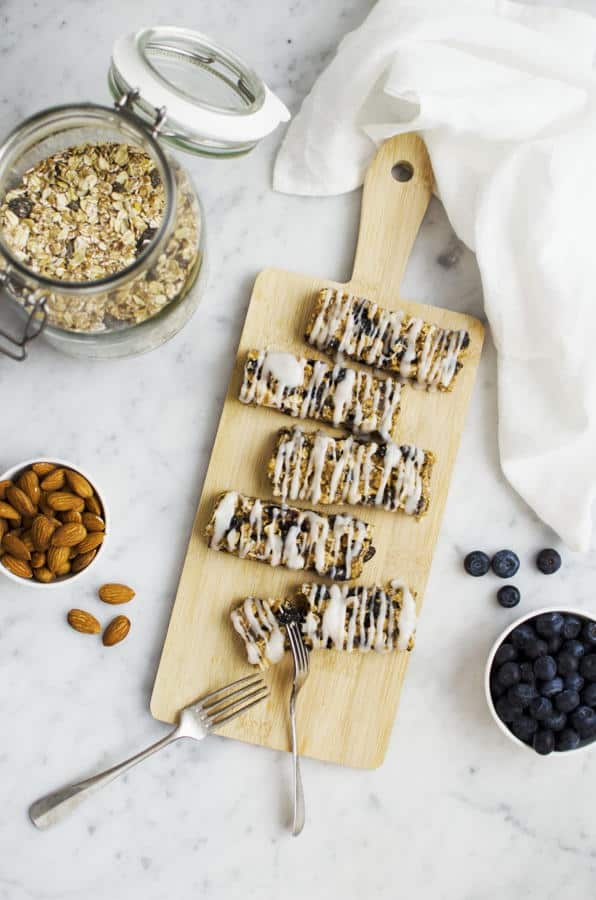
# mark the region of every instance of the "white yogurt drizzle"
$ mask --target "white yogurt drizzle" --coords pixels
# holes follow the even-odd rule
[[[370,545],[370,525],[351,515],[323,515],[310,510],[302,510],[284,505],[277,506],[234,492],[228,492],[220,498],[212,518],[211,533],[209,544],[212,549],[231,552],[242,558],[250,557],[274,566],[284,566],[293,570],[312,569],[331,578],[348,579],[352,577],[354,567]]]
[[[395,370],[403,379],[413,379],[429,387],[448,387],[455,374],[460,353],[468,334],[465,330],[446,330],[400,311],[389,311],[368,300],[329,287],[321,292],[321,305],[307,336],[308,342],[322,350],[332,350],[377,368]],[[428,330],[420,347],[420,334],[425,323]]]
[[[414,446],[399,446],[391,442],[381,445],[373,441],[362,441],[351,437],[336,439],[321,432],[307,433],[295,426],[277,446],[273,476],[274,492],[284,500],[302,500],[317,504],[321,501],[324,475],[328,483],[328,496],[324,502],[371,505],[391,511],[402,510],[410,516],[417,512],[423,489],[422,469],[427,459],[425,451]],[[373,472],[380,472],[380,481],[376,490],[371,486]],[[303,476],[303,463],[306,464]]]
[[[356,370],[338,363],[333,366],[319,360],[306,360],[285,352],[261,350],[256,357],[249,358],[246,364],[239,399],[244,403],[272,407],[295,417],[321,419],[328,402],[332,405],[332,422],[337,427],[343,425],[356,432],[365,434],[377,432],[385,439],[389,440],[400,401],[402,385],[393,378],[380,379],[366,372]],[[306,375],[307,362],[312,366],[310,374]],[[370,402],[370,410],[364,412]]]
[[[231,620],[234,627],[245,643],[249,663],[262,666],[269,663],[274,664],[282,658],[284,651],[284,635],[268,601],[253,597],[248,597],[240,607],[232,611]]]

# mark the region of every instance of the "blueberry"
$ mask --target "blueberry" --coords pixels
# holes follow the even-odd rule
[[[571,716],[571,720],[573,727],[583,739],[590,738],[596,736],[596,713],[590,706],[581,705],[575,710]]]
[[[557,735],[555,742],[556,749],[559,751],[568,751],[576,749],[580,743],[580,738],[577,732],[574,729],[566,728]]]
[[[541,573],[548,575],[553,574],[561,568],[561,558],[559,553],[553,548],[545,548],[537,555],[536,564]]]
[[[477,577],[485,575],[489,571],[490,565],[490,560],[487,554],[482,551],[472,551],[464,558],[464,567],[466,572],[470,575]]]
[[[562,650],[566,653],[568,653],[579,659],[581,657],[585,654],[585,646],[581,641],[573,639],[565,640],[562,646]]]
[[[500,697],[495,704],[495,709],[499,717],[503,722],[508,723],[512,722],[521,715],[523,711],[521,705],[512,703],[505,697]]]
[[[585,644],[592,645],[596,645],[596,621],[587,621],[584,625],[582,631],[582,638]]]
[[[533,671],[537,678],[547,681],[553,679],[557,673],[557,665],[554,658],[549,655],[544,655],[536,659],[533,665]]]
[[[577,672],[578,666],[578,658],[564,651],[562,651],[558,654],[557,661],[558,674],[565,676]]]
[[[581,696],[582,700],[582,703],[592,707],[596,707],[596,684],[592,683],[587,685],[582,692]]]
[[[580,673],[589,681],[596,682],[596,654],[589,654],[580,659],[579,669]]]
[[[527,641],[524,648],[524,652],[529,659],[534,660],[541,656],[547,655],[548,649],[546,642],[540,639],[536,639]]]
[[[566,615],[564,623],[561,633],[565,639],[575,639],[580,633],[582,625],[581,620],[577,617],[573,615]]]
[[[564,690],[564,684],[562,678],[558,677],[553,678],[542,683],[539,688],[541,694],[545,697],[551,698]]]
[[[526,622],[516,627],[511,633],[510,640],[514,647],[519,650],[523,650],[527,641],[536,639],[536,634],[532,626]]]
[[[497,593],[497,598],[500,605],[505,608],[514,608],[520,601],[520,593],[518,588],[513,585],[506,585],[501,587]]]
[[[554,699],[554,703],[557,709],[562,712],[568,713],[575,709],[580,703],[580,697],[578,692],[570,689],[565,689],[557,694]]]
[[[561,635],[555,635],[547,640],[548,652],[551,654],[556,654],[561,648],[563,643],[563,639]]]
[[[582,691],[585,683],[583,678],[578,672],[574,672],[564,677],[564,689],[569,689],[574,690],[578,692]]]
[[[538,696],[538,692],[535,686],[520,682],[511,686],[507,692],[507,699],[513,704],[520,704],[524,707],[528,706],[532,699]]]
[[[529,714],[538,721],[543,720],[550,716],[553,712],[553,705],[550,699],[542,696],[537,696],[531,700],[528,708]]]
[[[535,720],[528,716],[522,715],[513,721],[510,726],[512,732],[521,740],[528,743],[537,730],[538,726]]]
[[[561,711],[554,710],[552,714],[545,718],[541,723],[543,727],[556,732],[561,731],[565,728],[567,721],[567,715]]]
[[[511,643],[504,642],[497,650],[494,657],[494,666],[500,666],[506,662],[512,661],[517,658],[517,652]]]
[[[557,612],[549,612],[539,615],[535,620],[535,625],[536,631],[540,636],[548,639],[561,633],[564,623],[564,619],[561,613]]]
[[[511,661],[504,664],[498,669],[497,676],[497,681],[504,687],[509,687],[520,681],[521,676],[520,667],[516,662]]]
[[[490,691],[491,695],[495,700],[500,697],[506,692],[507,688],[501,685],[498,681],[496,675],[496,671],[492,670],[490,678]]]
[[[530,684],[535,685],[536,677],[534,671],[533,665],[530,661],[525,661],[520,664],[521,681]]]
[[[518,556],[511,550],[504,549],[497,552],[493,557],[491,563],[492,568],[495,574],[502,578],[509,578],[514,576],[519,569],[520,563]]]
[[[533,737],[533,747],[535,751],[541,755],[547,755],[554,751],[555,745],[555,736],[552,730],[542,730],[536,732]]]

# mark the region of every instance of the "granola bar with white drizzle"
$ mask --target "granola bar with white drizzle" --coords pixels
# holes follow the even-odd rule
[[[235,491],[229,491],[220,495],[206,530],[209,546],[213,549],[229,553],[239,557],[297,570],[312,570],[323,576],[340,581],[353,579],[361,573],[364,563],[374,556],[375,549],[372,545],[372,525],[350,515],[328,515],[269,502],[247,496]]]
[[[268,465],[268,474],[273,486],[273,494],[285,502],[298,500],[319,504],[346,504],[371,506],[389,511],[400,511],[418,518],[426,512],[429,502],[429,484],[434,455],[429,451],[414,446],[362,440],[351,436],[335,438],[323,432],[305,432],[299,427],[280,430],[275,451]]]
[[[339,364],[331,365],[323,361],[296,357],[292,353],[270,350],[253,350],[248,353],[239,398],[243,403],[273,408],[294,417],[315,419],[362,434],[379,433],[385,440],[389,440],[399,415],[402,385],[394,378],[379,378],[369,373]]]
[[[386,588],[339,585],[304,584],[293,597],[282,599],[262,599],[252,596],[248,597],[231,612],[232,625],[244,642],[249,663],[265,668],[280,661],[288,645],[285,626],[290,619],[298,620],[305,644],[310,650],[331,649],[348,652],[377,652],[408,651],[413,648],[416,623],[416,605],[414,592],[398,580],[392,580]]]
[[[389,311],[371,301],[334,288],[326,288],[320,291],[306,333],[307,342],[328,353],[340,353],[352,359],[431,388],[450,391],[470,341],[469,333],[464,330],[450,330],[412,316],[401,310]]]

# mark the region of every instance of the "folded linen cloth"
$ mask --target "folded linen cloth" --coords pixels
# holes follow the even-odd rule
[[[485,308],[498,352],[499,442],[503,472],[519,493],[572,549],[588,550],[591,531],[591,506],[596,490],[596,251],[592,234],[596,203],[596,80],[593,69],[596,40],[596,18],[565,9],[532,7],[505,0],[440,0],[379,0],[363,25],[344,39],[290,127],[275,164],[274,187],[288,193],[328,195],[358,188],[377,145],[394,133],[421,131],[430,152],[439,194],[456,233],[477,255],[484,291]]]

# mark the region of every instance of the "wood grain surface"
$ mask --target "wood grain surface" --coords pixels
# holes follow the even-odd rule
[[[318,290],[337,283],[276,270],[266,270],[257,277],[239,346],[237,360],[220,421],[150,703],[154,717],[172,723],[180,709],[206,691],[248,673],[243,644],[229,624],[229,610],[249,594],[269,597],[287,593],[308,578],[301,574],[209,550],[203,533],[218,493],[229,488],[265,498],[272,497],[265,469],[279,428],[293,421],[277,411],[244,406],[237,400],[247,350],[268,347],[324,358],[304,342],[305,327]],[[352,509],[374,525],[375,557],[366,565],[358,583],[372,586],[399,577],[416,590],[420,610],[483,342],[483,326],[473,317],[401,299],[399,291],[405,266],[431,196],[433,174],[423,142],[413,134],[390,139],[380,149],[368,171],[364,187],[361,222],[353,276],[346,288],[393,309],[399,308],[448,328],[467,328],[472,342],[464,365],[450,393],[428,392],[414,388],[404,390],[396,439],[432,450],[437,458],[431,480],[430,512],[419,522],[401,513]],[[311,675],[299,698],[300,751],[305,755],[355,767],[374,768],[383,762],[410,656],[404,652],[383,655],[319,651],[311,655]],[[287,711],[291,665],[287,658],[266,675],[272,690],[271,698],[221,730],[226,736],[278,749],[289,750]],[[392,177],[392,167],[405,160],[414,168],[412,179],[401,182]]]

